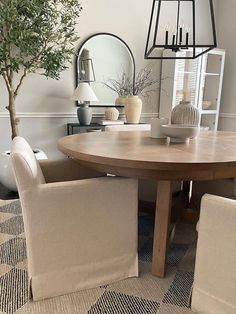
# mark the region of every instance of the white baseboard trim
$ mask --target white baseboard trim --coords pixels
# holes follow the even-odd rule
[[[64,112],[60,113],[56,112],[47,112],[43,113],[37,112],[19,112],[18,114],[17,112],[17,117],[22,118],[77,118],[77,113]],[[154,118],[158,116],[158,113],[142,113],[141,118]],[[9,118],[9,113],[7,112],[0,112],[0,118]],[[104,118],[104,114],[100,113],[94,113],[93,116],[95,118]],[[120,117],[124,117],[125,116],[124,114],[120,114]]]
[[[220,113],[219,117],[222,118],[232,119],[236,119],[236,114],[232,113]]]

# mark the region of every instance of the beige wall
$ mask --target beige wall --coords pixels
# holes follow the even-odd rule
[[[236,40],[235,42],[236,34],[236,0],[218,0],[217,5],[217,20],[218,42],[220,48],[224,48],[226,51],[226,60],[224,77],[221,110],[220,129],[236,131],[236,65]]]

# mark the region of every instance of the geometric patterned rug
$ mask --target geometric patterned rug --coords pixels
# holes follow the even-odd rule
[[[0,201],[0,314],[11,314],[88,314],[186,314],[192,313],[189,307],[189,300],[193,278],[196,236],[195,226],[187,224],[178,224],[174,239],[169,247],[167,274],[164,280],[151,275],[151,267],[154,218],[152,215],[141,215],[139,218],[139,268],[140,274],[139,278],[131,278],[102,287],[78,292],[37,302],[29,301],[28,290],[27,264],[26,247],[21,209],[19,200],[13,201]]]

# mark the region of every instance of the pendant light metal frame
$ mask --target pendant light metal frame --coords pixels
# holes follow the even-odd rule
[[[153,0],[153,2],[150,21],[149,25],[147,41],[145,50],[145,54],[144,58],[147,59],[189,59],[195,59],[217,47],[217,40],[214,11],[213,0],[208,0],[210,7],[211,19],[213,39],[213,45],[196,45],[196,17],[195,0]],[[156,45],[157,33],[158,33],[159,21],[161,9],[162,2],[168,2],[166,1],[178,2],[177,24],[176,35],[176,44],[178,41],[179,22],[180,8],[180,2],[192,2],[193,26],[192,24],[193,30],[193,45],[164,45],[166,44],[160,45]],[[163,56],[157,57],[159,56],[150,56],[151,54],[156,48],[163,48],[163,51],[167,49],[177,52],[182,50],[186,50],[191,49],[193,53],[192,56],[184,56],[186,57],[177,56],[176,52],[175,57]],[[157,10],[157,14],[154,34],[152,47],[150,49],[148,48],[150,40],[152,27],[154,17],[156,2],[159,1]],[[197,48],[209,48],[199,53],[196,53]]]

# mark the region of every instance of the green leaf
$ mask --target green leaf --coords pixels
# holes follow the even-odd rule
[[[76,29],[78,29],[78,21],[82,8],[77,0],[0,0],[0,74],[8,70],[15,72],[19,72],[22,68],[26,68],[30,72],[37,72],[38,69],[42,69],[44,74],[48,77],[58,79],[61,71],[66,70],[68,62],[71,62],[75,49],[74,45],[78,39]]]

